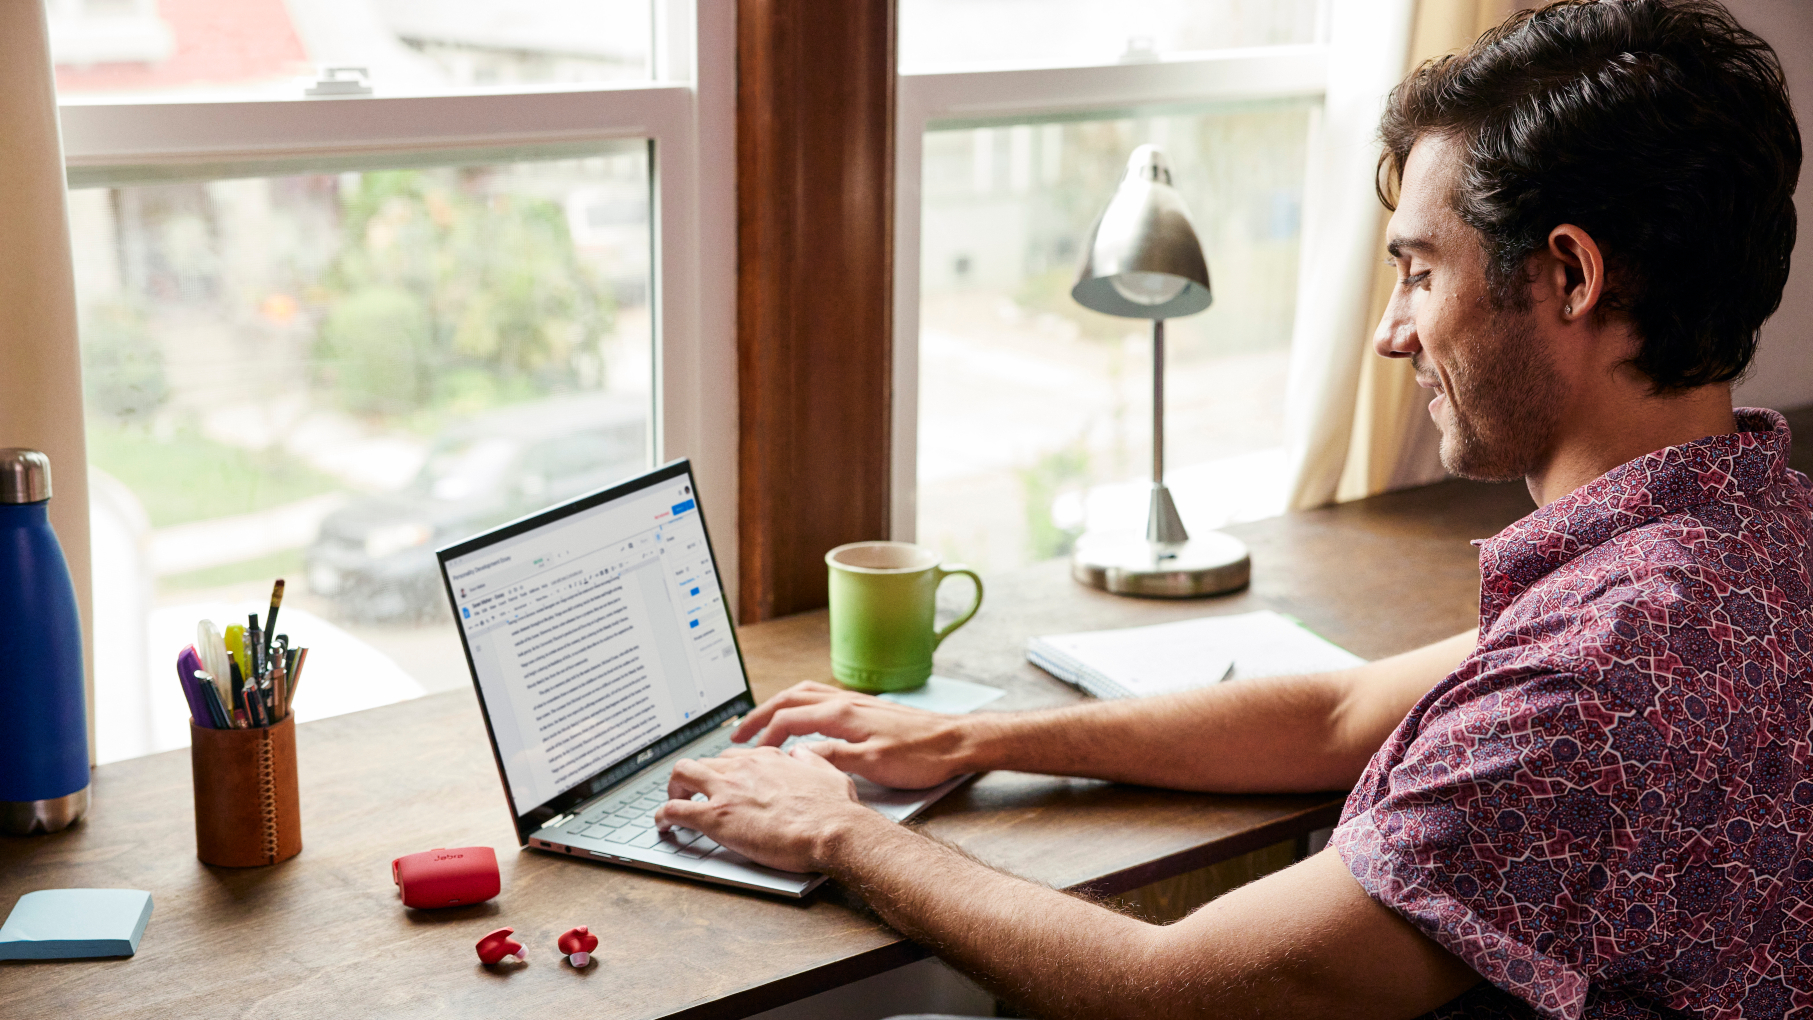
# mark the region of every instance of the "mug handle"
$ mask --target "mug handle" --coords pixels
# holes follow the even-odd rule
[[[942,628],[935,630],[933,636],[933,650],[937,648],[945,638],[972,619],[978,610],[983,597],[983,581],[976,572],[962,565],[954,565],[950,567],[934,567],[935,577],[934,592],[948,576],[963,575],[971,579],[975,586],[975,598],[970,607],[956,619]]]

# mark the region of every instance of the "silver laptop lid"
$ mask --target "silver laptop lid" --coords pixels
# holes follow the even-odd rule
[[[680,459],[622,484],[565,503],[436,551],[521,844],[539,827],[754,705],[688,462]]]

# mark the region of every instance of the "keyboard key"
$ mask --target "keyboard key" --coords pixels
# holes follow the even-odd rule
[[[657,841],[651,848],[657,851],[670,854],[677,854],[683,849],[683,845],[669,839],[663,838]]]
[[[584,831],[583,835],[587,837],[596,838],[606,837],[609,833],[616,831],[618,827],[614,826],[600,825],[594,825],[589,827]]]
[[[718,860],[733,864],[749,864],[749,859],[727,847],[720,846],[710,854],[711,859]]]
[[[607,834],[603,837],[607,842],[620,843],[628,843],[637,836],[639,832],[646,831],[629,826],[624,826]]]
[[[649,848],[659,841],[659,832],[653,828],[642,830],[634,839],[628,840],[628,845],[641,848]]]

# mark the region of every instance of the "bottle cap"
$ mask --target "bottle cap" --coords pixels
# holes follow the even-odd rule
[[[40,451],[20,448],[0,448],[0,504],[25,504],[45,501],[51,497],[50,459]]]

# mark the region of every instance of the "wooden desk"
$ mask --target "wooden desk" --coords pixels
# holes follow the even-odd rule
[[[94,773],[92,819],[53,837],[0,839],[0,907],[33,889],[74,885],[151,889],[156,906],[138,956],[129,960],[0,965],[0,1002],[8,1019],[76,1015],[160,1018],[239,1015],[262,1017],[584,1015],[590,1017],[741,1016],[898,966],[924,955],[833,889],[799,905],[614,867],[509,850],[515,841],[472,694],[454,692],[299,727],[305,850],[275,868],[210,869],[195,860],[188,753],[179,751],[101,767]],[[1076,701],[1079,695],[1023,662],[1024,641],[1037,633],[1147,623],[1265,607],[1292,613],[1333,640],[1368,658],[1390,654],[1464,630],[1473,623],[1478,581],[1470,539],[1489,535],[1530,508],[1522,486],[1443,485],[1234,528],[1254,548],[1254,587],[1222,599],[1182,603],[1121,599],[1076,587],[1058,562],[991,579],[983,612],[940,651],[939,671],[1008,688],[995,708],[1018,709]],[[1120,892],[1331,824],[1339,795],[1248,797],[1198,795],[996,772],[951,795],[932,810],[926,828],[996,865],[1054,886]],[[430,913],[401,909],[388,876],[391,857],[423,848],[478,844],[500,848],[504,893],[491,903]],[[743,645],[757,693],[764,696],[799,679],[828,679],[825,617],[818,612],[743,629]],[[528,968],[493,973],[478,966],[471,946],[484,931],[508,924],[533,954]],[[596,966],[581,973],[556,965],[555,935],[582,922],[603,935]]]

